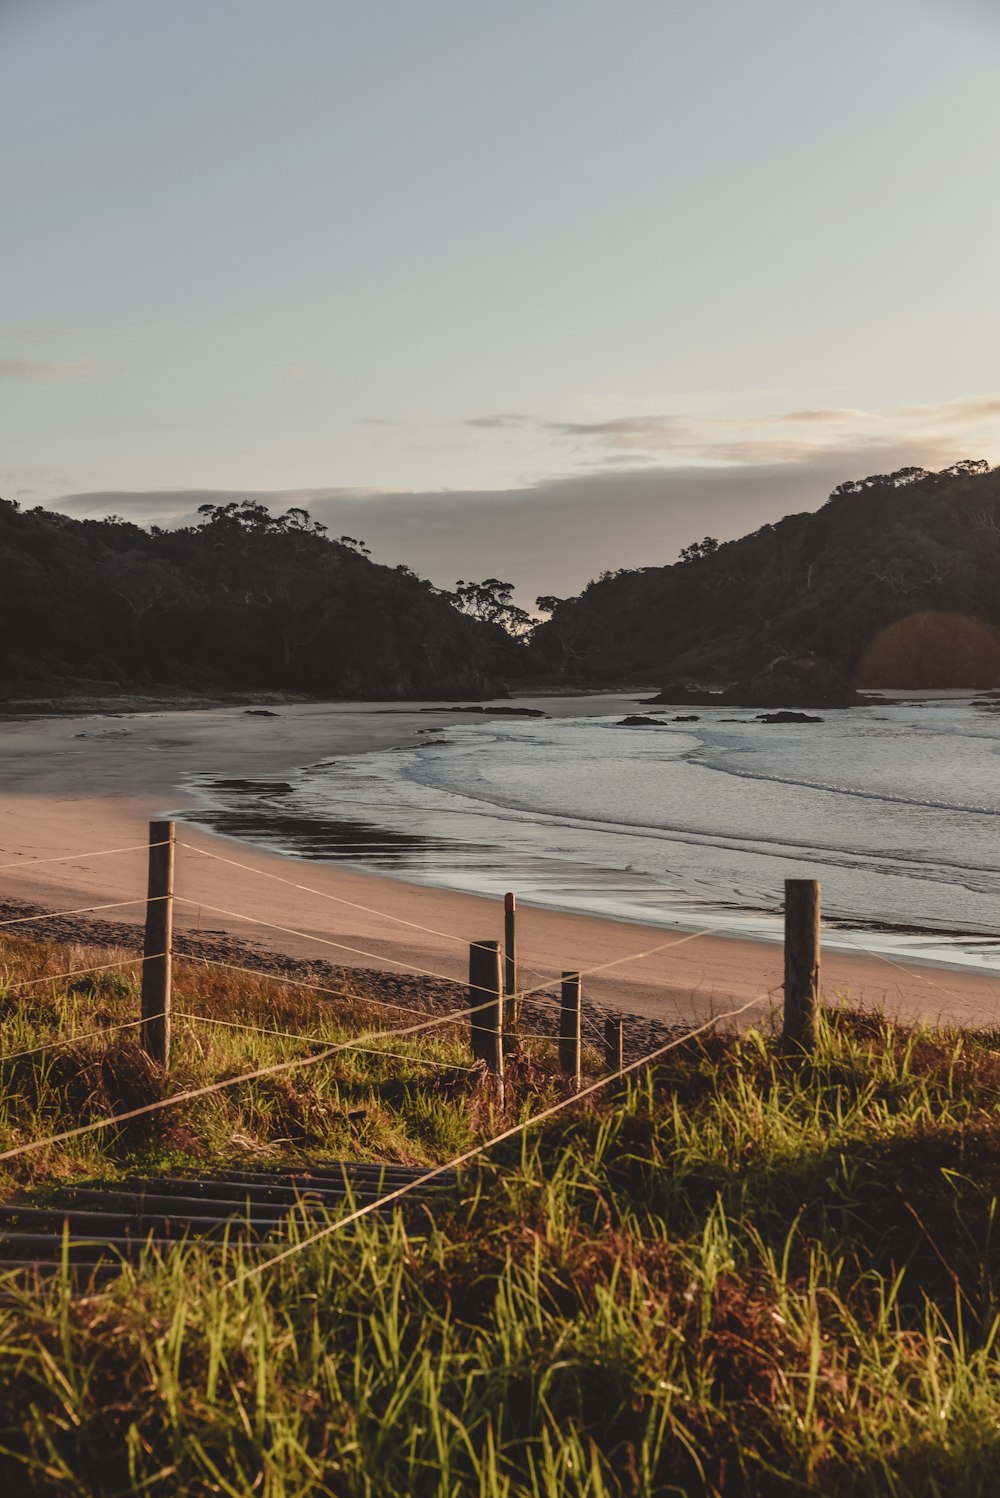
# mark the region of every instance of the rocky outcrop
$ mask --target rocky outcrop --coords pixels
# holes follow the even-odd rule
[[[815,654],[777,656],[768,666],[748,680],[733,684],[721,690],[713,690],[688,683],[670,682],[653,698],[643,700],[640,705],[688,705],[737,707],[767,709],[844,708],[855,704],[858,700],[849,683],[831,662]]]

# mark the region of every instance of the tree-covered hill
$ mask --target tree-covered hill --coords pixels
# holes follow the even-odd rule
[[[356,699],[493,695],[519,668],[519,647],[500,624],[471,616],[407,568],[375,565],[352,538],[328,539],[305,511],[294,509],[277,518],[255,502],[203,507],[203,523],[177,531],[147,530],[119,519],[81,520],[0,501],[0,693],[8,697],[88,689],[285,690]]]
[[[601,575],[576,598],[539,600],[552,617],[535,631],[531,651],[536,668],[573,678],[662,680],[679,676],[716,681],[751,675],[781,655],[811,652],[830,661],[857,686],[1000,686],[1000,470],[971,459],[937,473],[912,467],[839,485],[819,512],[796,514],[724,545],[709,538],[686,549],[675,564]]]

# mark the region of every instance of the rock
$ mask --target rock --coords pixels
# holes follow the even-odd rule
[[[423,707],[418,711],[426,713],[485,714],[524,718],[544,718],[548,716],[543,710],[537,709],[509,707],[505,706],[495,707],[479,705],[458,706],[448,705],[439,707]]]
[[[686,722],[695,722],[700,721],[699,715],[679,715],[674,717],[673,722],[683,723]]]
[[[796,711],[781,710],[768,714],[758,714],[754,721],[775,724],[800,723],[824,723],[824,719]]]
[[[820,656],[809,653],[795,656],[789,655],[778,657],[746,683],[741,683],[727,690],[723,697],[726,705],[767,709],[802,708],[846,708],[855,701],[854,693],[846,679],[833,663]]]
[[[668,726],[664,721],[641,715],[628,715],[617,723],[616,726],[630,727],[645,726]]]
[[[656,697],[644,700],[640,705],[720,706],[764,709],[805,708],[845,708],[859,701],[845,677],[829,660],[811,653],[779,656],[750,678],[721,689],[711,689],[676,681],[666,684]]]
[[[268,709],[244,709],[244,715],[271,717],[278,717],[278,714]]]

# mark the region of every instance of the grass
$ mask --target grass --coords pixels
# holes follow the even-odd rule
[[[10,1283],[0,1307],[0,1469],[11,1492],[72,1494],[469,1495],[496,1498],[653,1494],[992,1495],[1000,1457],[1000,1045],[997,1035],[916,1031],[842,1009],[821,1017],[814,1058],[795,1062],[758,1031],[685,1043],[656,1067],[489,1154],[433,1212],[416,1205],[332,1235],[261,1274],[193,1241],[129,1267],[103,1287],[82,1290],[64,1273],[32,1287]],[[440,1161],[559,1094],[559,1082],[535,1061],[516,1074],[503,1113],[457,1036],[399,1044],[414,1060],[344,1055],[271,1088],[257,1082],[190,1105],[146,1136],[100,1136],[15,1163],[7,1188],[127,1170],[324,1154],[410,1161]],[[146,1088],[112,1039],[76,1042],[62,1063],[26,1058],[3,1069],[0,1148],[117,1100],[123,1076]],[[334,1037],[365,1026],[373,1015],[363,1000],[330,1005],[289,986],[208,973],[182,967],[178,1006]],[[46,1037],[68,1009],[81,1030],[99,1013],[134,1015],[136,994],[126,985],[100,984],[90,992],[9,1002],[3,1050]],[[181,1033],[174,1087],[289,1054],[297,1043],[205,1026]],[[11,981],[73,965],[66,952],[10,942],[3,950]]]

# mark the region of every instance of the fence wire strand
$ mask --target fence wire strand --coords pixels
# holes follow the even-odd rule
[[[144,851],[165,845],[166,839],[158,842],[145,842],[116,848],[40,858],[23,859],[0,865],[0,872],[38,866],[38,865],[87,860],[95,858],[136,851]]]
[[[467,944],[464,938],[448,932],[444,932],[381,910],[302,884],[264,869],[257,868],[185,842],[179,842],[178,846],[210,859],[260,876],[338,904],[391,921],[406,927],[462,945]]]
[[[316,1038],[301,1032],[290,1032],[195,1014],[187,1011],[177,1011],[174,1017],[192,1021],[291,1040],[300,1043],[310,1041]],[[478,1071],[478,1067],[434,1059],[408,1053],[401,1053],[366,1047],[352,1047],[362,1054],[374,1055],[415,1062],[421,1064],[468,1072]]]
[[[53,911],[1,920],[0,927],[9,927],[15,925],[69,916],[94,913],[100,911],[138,905],[145,905],[171,898],[166,894],[113,902],[66,910]]]
[[[71,1035],[19,1051],[0,1055],[0,1065],[35,1054],[96,1037],[104,1037],[123,1030],[139,1027],[149,1020],[163,1018],[166,1011],[162,1011],[156,1014],[99,1028],[94,1030]]]
[[[251,968],[217,959],[189,953],[174,953],[178,962],[192,961],[259,978],[287,984],[323,994],[352,999],[359,1003],[394,1009],[402,1012],[423,1015],[427,1013],[427,1009],[399,1004],[394,1001],[372,998],[358,994],[351,990],[313,983],[293,976],[274,973],[267,970]],[[465,986],[458,980],[452,980],[459,986]]]
[[[113,971],[136,964],[141,965],[146,962],[158,960],[170,954],[160,953],[149,955],[132,955],[112,963],[71,970],[56,974],[46,974],[30,980],[17,980],[12,983],[0,982],[0,987],[6,993],[46,983],[53,983],[71,978]]]

